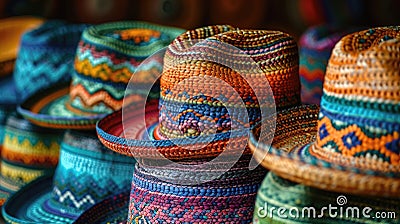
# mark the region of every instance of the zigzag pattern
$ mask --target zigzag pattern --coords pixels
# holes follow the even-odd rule
[[[119,99],[115,99],[108,91],[104,90],[100,90],[92,94],[86,90],[86,88],[82,85],[79,84],[72,87],[71,86],[70,93],[71,99],[75,99],[79,97],[81,100],[82,105],[86,107],[91,107],[95,105],[100,103],[104,103],[105,105],[113,110],[119,110],[122,105],[124,99],[123,98]]]
[[[104,81],[120,82],[124,83],[128,83],[131,77],[136,70],[138,66],[134,66],[128,62],[123,63],[116,65],[112,64],[111,59],[104,57],[105,58],[94,59],[91,54],[86,57],[77,57],[80,59],[75,61],[75,68],[78,73],[95,78],[98,78]],[[155,61],[152,60],[148,63],[141,66],[141,69],[151,69],[156,68],[159,72],[162,68],[161,62]]]
[[[70,191],[62,192],[56,187],[54,187],[53,192],[58,196],[58,200],[62,203],[66,200],[68,199],[73,203],[76,208],[80,209],[82,205],[88,203],[92,205],[95,204],[95,201],[89,194],[83,197],[82,199],[78,200],[74,197],[74,196]]]
[[[27,183],[39,177],[44,175],[47,171],[43,170],[37,170],[26,168],[24,168],[19,166],[15,166],[5,162],[6,161],[2,161],[1,164],[1,175],[17,181]]]
[[[368,154],[377,156],[370,158],[373,159],[387,161],[391,164],[397,166],[400,170],[400,154],[399,143],[400,133],[396,131],[383,135],[380,137],[370,137],[364,133],[362,129],[355,124],[349,125],[345,128],[338,130],[332,124],[331,120],[327,117],[323,117],[319,122],[317,142],[318,146],[325,149],[324,151],[330,154],[331,150],[346,156],[369,158]],[[335,146],[331,146],[333,142]]]
[[[72,65],[74,54],[72,53],[68,53],[49,54],[49,52],[35,52],[35,56],[30,52],[25,52],[21,51],[17,59],[14,73],[14,77],[18,91],[22,98],[24,98],[30,94],[41,88],[45,88],[52,84],[62,81],[66,81],[70,79],[73,69]],[[25,75],[29,73],[29,76]]]
[[[46,136],[46,139],[43,135],[43,140],[39,139],[38,137],[29,139],[19,136],[14,136],[7,132],[6,132],[3,143],[4,147],[8,149],[8,151],[21,153],[26,154],[44,155],[49,156],[53,155],[54,156],[58,156],[59,152],[60,146],[57,139]]]

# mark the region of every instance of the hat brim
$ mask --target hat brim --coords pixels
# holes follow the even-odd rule
[[[74,224],[78,224],[80,223],[84,224],[89,223],[122,223],[126,222],[128,215],[129,200],[130,194],[130,190],[113,195],[94,205],[79,216],[77,220],[75,220]]]
[[[52,194],[53,180],[52,176],[44,176],[30,183],[22,188],[10,197],[2,207],[2,214],[5,220],[10,223],[70,223],[78,217],[78,214],[72,214],[67,211],[63,211],[60,207],[58,211],[50,209],[46,204],[53,197]]]
[[[355,162],[350,158],[345,160],[348,164],[341,164],[323,160],[312,155],[309,150],[313,147],[316,147],[314,143],[317,135],[317,125],[319,109],[316,105],[307,105],[289,109],[278,113],[274,139],[271,146],[263,144],[260,136],[260,127],[254,128],[249,141],[249,146],[254,155],[255,159],[268,169],[282,177],[289,180],[309,186],[330,191],[366,195],[375,195],[391,197],[400,197],[400,173],[392,172],[385,172],[354,166]]]
[[[66,107],[70,100],[69,94],[69,83],[62,83],[46,89],[40,90],[29,97],[17,108],[17,111],[26,119],[39,126],[51,128],[64,129],[75,129],[86,130],[95,129],[97,121],[104,117],[107,114],[98,114],[86,113],[78,111],[73,111]]]
[[[204,158],[212,158],[222,154],[230,156],[230,155],[239,156],[238,150],[244,149],[243,155],[251,153],[247,146],[249,129],[235,130],[230,132],[205,135],[201,135],[193,140],[186,138],[164,139],[157,138],[158,118],[159,113],[158,106],[158,102],[152,101],[146,105],[145,112],[141,106],[133,104],[122,110],[117,111],[105,117],[98,122],[96,128],[99,139],[106,147],[118,153],[137,158],[151,158],[149,159],[167,158],[173,160]],[[228,141],[231,147],[227,147]]]

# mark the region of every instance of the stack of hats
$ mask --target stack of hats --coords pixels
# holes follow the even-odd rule
[[[276,108],[280,110],[300,104],[300,86],[298,74],[298,62],[297,45],[290,35],[277,31],[253,30],[239,30],[227,25],[217,25],[191,30],[181,35],[168,47],[164,57],[164,66],[160,79],[160,105],[148,103],[145,108],[143,105],[131,104],[119,111],[105,117],[98,124],[97,130],[99,139],[109,148],[120,153],[133,156],[138,160],[132,182],[129,202],[129,211],[123,210],[123,201],[128,199],[126,194],[115,195],[83,214],[79,222],[104,222],[96,214],[104,212],[111,217],[121,217],[131,223],[158,223],[169,222],[200,223],[204,222],[215,223],[247,223],[251,221],[256,192],[266,172],[260,166],[253,170],[249,170],[251,154],[247,144],[248,130],[262,119],[263,109]],[[268,104],[264,108],[260,107],[261,103]]]
[[[321,25],[317,26],[311,27],[304,32],[300,38],[299,43],[300,68],[301,94],[301,99],[304,104],[319,104],[321,99],[324,77],[327,64],[332,51],[335,45],[343,36],[356,30],[355,28],[344,29],[331,25]]]
[[[11,17],[11,18],[0,20],[0,32],[2,40],[1,48],[0,53],[0,152],[3,140],[4,132],[4,126],[6,122],[7,117],[14,109],[17,103],[15,91],[15,87],[12,75],[16,58],[18,52],[20,39],[23,33],[40,25],[43,21],[42,19],[31,17]]]
[[[9,196],[30,182],[41,176],[48,175],[53,173],[58,162],[59,152],[63,131],[61,130],[53,130],[36,126],[14,113],[12,113],[8,118],[6,123],[3,147],[1,152],[0,189],[0,204],[3,204]]]
[[[96,122],[103,116],[121,107],[125,89],[128,81],[134,72],[138,64],[154,52],[167,45],[178,35],[184,31],[180,29],[159,26],[146,23],[129,21],[110,23],[88,27],[82,33],[75,56],[74,65],[70,67],[72,78],[71,84],[60,76],[59,80],[46,88],[42,88],[25,97],[24,101],[17,110],[26,118],[39,126],[60,130],[71,129],[81,129],[67,131],[61,143],[59,162],[53,176],[46,176],[31,183],[14,194],[3,207],[2,213],[6,221],[12,223],[38,222],[45,223],[54,222],[71,223],[84,211],[113,193],[130,188],[135,159],[112,152],[101,145],[93,129]],[[154,63],[149,65],[149,69],[162,69],[160,64]],[[53,67],[62,68],[60,64]]]
[[[15,114],[15,107],[25,97],[27,93],[31,93],[48,85],[56,83],[61,79],[70,79],[70,75],[73,69],[71,68],[74,56],[73,52],[75,51],[82,32],[87,26],[82,24],[71,24],[61,21],[44,21],[39,20],[41,25],[27,32],[22,35],[19,47],[18,55],[15,62],[15,68],[7,84],[10,91],[5,94],[8,98],[13,97],[13,99],[10,103],[10,111],[14,112],[8,119],[5,127],[4,148],[1,153],[1,175],[0,190],[1,196],[0,200],[3,202],[13,193],[28,183],[41,176],[54,173],[55,168],[57,164],[61,140],[64,132],[61,130],[52,130],[34,125],[26,120]]]
[[[276,124],[277,130],[271,147],[263,141],[270,137],[260,133],[260,127],[255,128],[250,141],[250,147],[254,152],[255,157],[267,168],[271,170],[283,178],[309,186],[326,190],[344,193],[365,195],[362,205],[371,205],[377,210],[398,212],[400,201],[400,112],[400,65],[399,61],[400,47],[400,27],[381,27],[357,32],[346,36],[340,40],[333,50],[326,73],[320,110],[317,106],[304,106],[290,109],[278,114]],[[399,223],[399,217],[394,217],[393,223]],[[390,199],[382,199],[378,197],[390,197]],[[284,203],[292,203],[279,198]],[[263,123],[268,129],[269,123]],[[260,194],[264,194],[264,190],[260,190]],[[270,184],[266,188],[274,187]],[[355,198],[356,204],[360,200]]]

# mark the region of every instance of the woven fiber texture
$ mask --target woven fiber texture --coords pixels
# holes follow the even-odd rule
[[[127,220],[129,196],[129,190],[118,194],[113,195],[96,204],[90,208],[80,215],[78,219],[74,221],[74,224],[78,224],[80,223],[84,224],[91,223],[123,223]]]
[[[158,118],[158,125],[153,116],[158,116],[154,111],[146,114],[148,126],[144,127],[139,127],[141,116],[134,105],[127,107],[122,126],[122,112],[120,111],[103,118],[98,124],[97,130],[100,140],[110,149],[131,156],[152,158],[162,156],[176,160],[194,158],[215,157],[225,150],[228,142],[232,143],[235,149],[242,149],[241,145],[246,145],[246,130],[261,119],[259,100],[264,99],[266,103],[265,107],[279,110],[300,104],[300,86],[298,72],[298,60],[297,45],[290,35],[277,31],[255,30],[241,30],[225,25],[216,25],[191,30],[177,37],[168,47],[164,57],[164,66],[160,82],[160,96]],[[124,137],[123,126],[131,131],[128,136]],[[253,89],[261,90],[261,96],[256,96]],[[206,59],[210,56],[215,59],[219,59],[221,63]],[[149,136],[145,136],[148,127],[152,128]],[[265,82],[269,82],[270,90],[264,87]],[[221,81],[231,87],[221,87]],[[234,66],[237,70],[224,65],[225,63]],[[234,117],[228,110],[228,105],[233,111]],[[209,144],[205,144],[209,138],[213,138]],[[256,84],[250,88],[249,81]],[[250,151],[246,149],[244,153],[249,155]],[[234,149],[231,153],[237,153]]]
[[[398,211],[399,199],[374,197],[363,197],[351,195],[346,195],[320,190],[291,182],[277,176],[271,171],[264,180],[257,194],[253,219],[253,224],[282,223],[339,223],[399,223],[399,217],[393,218],[376,218],[385,212],[394,212]],[[365,216],[361,214],[365,207],[370,207],[369,217]],[[329,213],[329,204],[331,208],[336,207],[335,212]],[[284,208],[286,212],[278,213],[278,208]],[[313,208],[316,210],[305,210],[305,208]],[[347,203],[344,203],[339,199],[345,199]],[[354,214],[349,210],[354,208]],[[357,216],[357,208],[359,212]]]
[[[167,45],[177,36],[184,31],[180,29],[161,26],[144,22],[127,21],[102,24],[89,27],[82,34],[75,56],[72,74],[72,81],[70,85],[52,86],[31,96],[22,105],[19,110],[25,117],[38,125],[57,128],[88,129],[93,129],[97,121],[105,115],[121,108],[127,84],[139,64],[150,55]],[[161,62],[156,60],[147,62],[148,69],[162,70]],[[124,100],[128,101],[134,101],[136,96],[132,95]]]
[[[333,26],[334,25],[321,25],[319,26],[315,26],[308,29],[301,35],[299,43],[299,51],[300,65],[299,70],[301,85],[301,99],[303,103],[310,104],[319,104],[322,96],[322,91],[324,78],[327,64],[332,51],[336,43],[345,35],[355,31],[356,28],[350,29],[352,28],[345,29]]]
[[[33,125],[33,124],[14,113],[9,116],[5,127],[3,147],[1,154],[1,175],[0,192],[7,196],[0,199],[4,202],[9,194],[15,192],[28,183],[41,176],[54,173],[58,161],[61,139],[62,141],[63,131],[55,131]]]
[[[255,196],[260,183],[265,174],[264,168],[249,171],[247,167],[237,166],[219,178],[205,183],[193,185],[177,184],[163,181],[165,177],[178,179],[184,181],[184,179],[190,177],[185,175],[185,170],[164,168],[153,169],[144,165],[137,163],[133,177],[129,208],[129,212],[128,223],[159,223],[172,222],[195,223],[218,223],[222,222],[243,223],[249,223],[251,219]],[[192,176],[192,180],[203,177],[201,175],[209,175],[215,170],[199,170],[196,176]],[[158,179],[156,175],[162,175],[162,179]]]
[[[276,128],[281,130],[277,132],[273,142],[273,149],[262,143],[262,139],[270,136],[261,136],[258,144],[256,138],[260,128],[255,129],[250,145],[256,156],[266,167],[293,181],[328,190],[358,194],[389,196],[400,197],[400,164],[400,122],[399,117],[400,107],[399,56],[400,50],[399,27],[380,27],[354,33],[346,36],[335,46],[328,64],[321,103],[321,108],[319,112],[312,106],[299,108],[290,110],[278,116]],[[294,127],[286,130],[280,128],[281,123]]]
[[[87,209],[116,192],[121,191],[130,187],[132,174],[135,162],[134,158],[119,155],[103,147],[93,132],[78,132],[68,131],[65,135],[62,143],[59,162],[52,181],[40,184],[32,185],[17,192],[15,197],[10,199],[4,206],[3,215],[5,219],[13,220],[17,223],[32,222],[56,222],[71,223],[82,213]],[[35,188],[41,188],[45,190],[35,192]],[[18,209],[18,205],[25,205]]]
[[[59,82],[66,82],[71,80],[71,75],[73,71],[73,62],[77,46],[83,31],[89,25],[81,24],[71,24],[61,21],[51,20],[46,22],[37,28],[25,33],[22,37],[17,59],[15,64],[15,68],[13,76],[15,81],[19,100],[23,100],[30,95],[40,89],[48,87]]]

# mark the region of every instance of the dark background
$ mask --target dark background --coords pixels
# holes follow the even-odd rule
[[[0,0],[0,17],[6,17],[18,15],[34,15],[54,19],[64,19],[72,22],[99,23],[120,20],[140,20],[189,29],[212,24],[229,24],[240,28],[265,29],[272,29],[285,31],[297,37],[309,26],[328,23],[343,27],[358,26],[368,27],[388,25],[396,25],[400,23],[400,14],[398,10],[400,6],[400,1],[396,0],[65,0]]]

